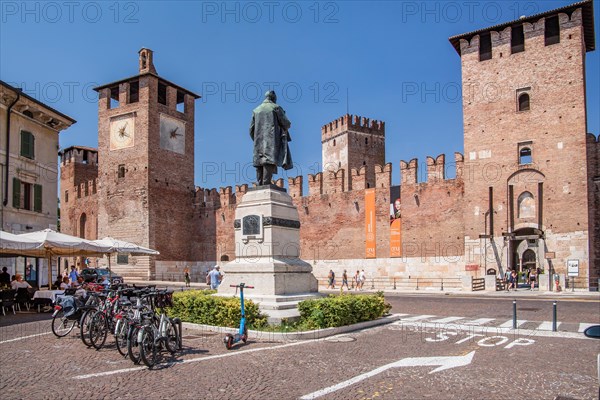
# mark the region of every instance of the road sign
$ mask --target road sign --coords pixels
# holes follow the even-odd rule
[[[567,260],[567,270],[568,276],[573,277],[575,277],[579,275],[579,260]]]

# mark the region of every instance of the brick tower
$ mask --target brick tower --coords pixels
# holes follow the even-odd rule
[[[585,287],[597,277],[598,271],[589,265],[594,241],[590,234],[588,194],[588,168],[586,164],[586,138],[585,53],[594,50],[593,3],[589,0],[551,11],[488,28],[452,37],[450,41],[461,57],[462,69],[464,126],[465,240],[466,263],[478,264],[480,274],[489,268],[501,273],[508,267],[522,271],[538,267],[546,272],[545,279],[553,272],[566,274],[568,261],[579,263],[579,275],[575,284]]]
[[[385,122],[375,120],[371,121],[367,118],[346,114],[322,127],[322,155],[323,171],[336,171],[340,169],[345,170],[344,181],[344,191],[352,190],[351,169],[359,170],[366,166],[366,187],[375,187],[375,165],[385,165]]]
[[[60,189],[61,217],[61,232],[92,240],[97,239],[97,178],[98,170],[97,149],[81,146],[73,146],[62,150],[59,154],[61,160]]]
[[[159,76],[153,64],[153,52],[143,47],[139,52],[139,71],[138,75],[94,88],[99,94],[99,134],[98,145],[100,186],[98,192],[98,237],[110,236],[157,249],[161,253],[155,260],[191,260],[191,247],[188,242],[192,236],[190,223],[194,189],[194,111],[195,101],[199,96]],[[150,257],[133,257],[121,256],[112,259],[112,266],[122,275],[147,279],[154,277],[155,267]]]

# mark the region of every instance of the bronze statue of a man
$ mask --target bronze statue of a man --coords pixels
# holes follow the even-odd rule
[[[286,170],[291,169],[293,165],[288,143],[291,139],[288,131],[291,125],[290,121],[287,118],[284,110],[280,106],[276,104],[276,95],[274,91],[268,91],[265,95],[265,99],[261,105],[254,109],[250,129],[250,136],[254,142],[253,155],[253,164],[256,169],[257,175],[257,183],[259,186],[271,184],[272,175],[277,173],[277,166],[282,167]]]

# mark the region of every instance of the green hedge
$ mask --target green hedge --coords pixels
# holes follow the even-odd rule
[[[336,295],[330,295],[324,298],[312,300],[303,301],[299,303],[300,319],[299,325],[307,329],[319,329],[331,327],[337,327],[377,319],[388,313],[392,306],[385,302],[382,291],[372,295],[365,294],[357,295],[348,294]]]
[[[230,297],[210,296],[216,291],[189,290],[191,291],[177,292],[173,294],[173,305],[168,311],[169,316],[174,317],[179,317],[182,321],[187,322],[219,326],[238,327],[240,322],[241,314],[240,301],[239,297]],[[263,327],[267,325],[267,317],[259,312],[258,306],[250,300],[245,300],[245,304],[246,320],[249,327]]]

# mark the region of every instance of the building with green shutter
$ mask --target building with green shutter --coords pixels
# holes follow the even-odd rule
[[[74,124],[75,120],[12,86],[0,80],[0,229],[12,233],[24,233],[48,228],[57,229],[58,166],[57,153],[60,132]],[[32,284],[47,284],[37,280],[48,276],[42,272],[47,267],[44,260],[20,258],[0,258],[0,266],[7,266],[10,274],[21,273]]]

